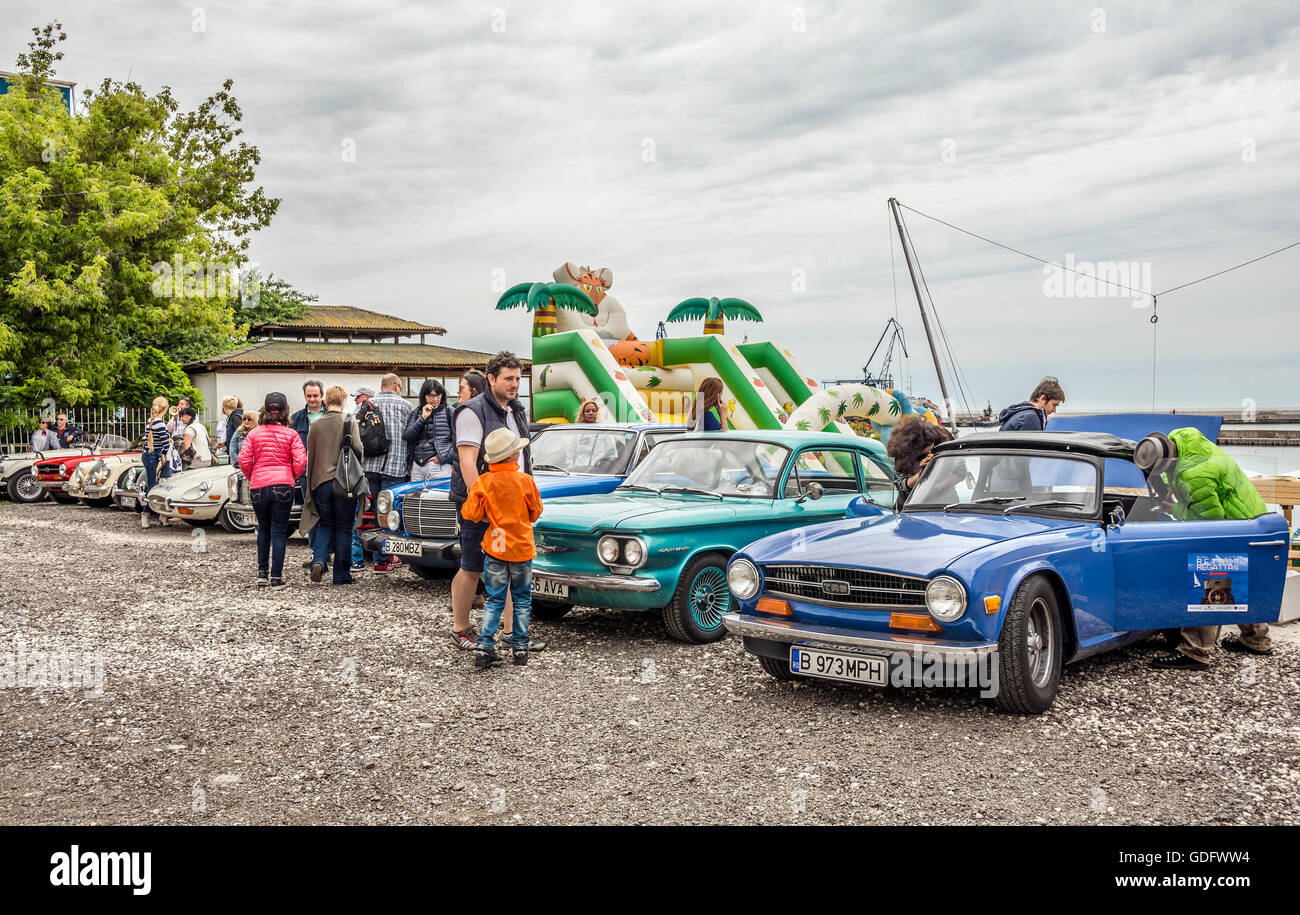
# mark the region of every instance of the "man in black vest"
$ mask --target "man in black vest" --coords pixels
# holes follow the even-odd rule
[[[512,353],[504,351],[495,355],[486,367],[488,387],[483,393],[457,405],[453,414],[453,425],[458,459],[451,464],[450,498],[462,509],[468,497],[468,491],[479,475],[488,472],[482,453],[484,440],[494,429],[505,427],[526,441],[529,437],[527,414],[517,396],[521,378],[522,362]],[[488,522],[466,521],[462,516],[460,520],[460,567],[452,581],[453,643],[463,650],[474,650],[478,635],[469,622],[470,607],[484,567],[482,541],[488,527]],[[532,474],[531,449],[526,446],[521,453],[521,470]],[[532,638],[529,650],[541,650],[545,643]],[[502,619],[512,625],[509,598]]]

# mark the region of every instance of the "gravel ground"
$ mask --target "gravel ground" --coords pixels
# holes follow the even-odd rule
[[[255,537],[173,527],[140,530],[136,517],[102,508],[0,503],[0,559],[11,573],[0,582],[0,664],[7,652],[94,652],[103,659],[103,695],[72,687],[0,689],[0,822],[8,824],[650,823],[1029,824],[1294,824],[1300,821],[1300,652],[1294,624],[1281,630],[1277,654],[1248,669],[1237,656],[1220,653],[1211,673],[1149,672],[1150,643],[1068,667],[1057,703],[1041,718],[1002,715],[965,690],[885,690],[773,681],[732,637],[708,647],[671,642],[656,617],[585,610],[534,628],[550,645],[526,667],[481,672],[445,638],[451,621],[447,582],[418,580],[407,569],[390,576],[365,575],[351,588],[314,587],[299,575],[306,541],[290,540],[290,589],[275,594],[251,588]]]

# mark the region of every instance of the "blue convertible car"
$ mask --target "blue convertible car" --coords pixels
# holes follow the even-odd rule
[[[542,498],[612,492],[657,443],[686,430],[681,424],[642,423],[638,424],[580,424],[547,426],[533,436],[530,447],[535,478]],[[450,475],[421,482],[405,483],[380,492],[377,497],[377,528],[360,532],[365,549],[383,554],[402,557],[416,575],[427,578],[435,576],[439,569],[455,569],[459,560],[459,519],[456,505],[449,499]]]
[[[1287,556],[1288,524],[1280,514],[1267,513],[1248,520],[1174,520],[1133,462],[1134,442],[1109,435],[1083,432],[978,433],[939,446],[901,513],[827,523],[760,539],[732,558],[727,571],[735,609],[723,619],[770,675],[782,679],[807,676],[870,684],[978,682],[1003,710],[1039,714],[1054,701],[1063,664],[1138,640],[1152,630],[1278,620]]]

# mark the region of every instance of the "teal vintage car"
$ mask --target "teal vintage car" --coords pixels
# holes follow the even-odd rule
[[[894,473],[881,443],[872,439],[825,432],[746,431],[679,435],[658,444],[619,487],[610,493],[548,499],[535,529],[537,555],[533,565],[533,615],[540,619],[557,619],[575,605],[661,612],[668,633],[681,641],[704,644],[725,636],[722,616],[732,605],[725,572],[729,557],[746,545],[770,534],[855,514],[877,514],[891,509],[895,499]]]

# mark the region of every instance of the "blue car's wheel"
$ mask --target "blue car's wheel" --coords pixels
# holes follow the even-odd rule
[[[998,642],[999,684],[995,702],[1002,710],[1023,714],[1039,714],[1051,705],[1058,690],[1063,660],[1063,625],[1054,590],[1043,576],[1033,576],[1020,585],[1011,602],[1002,626]]]
[[[725,569],[726,557],[717,553],[710,553],[696,558],[689,563],[680,578],[673,598],[663,612],[665,625],[670,635],[681,641],[700,644],[716,641],[725,636],[726,630],[722,623],[722,615],[731,609],[731,595],[727,583]]]

